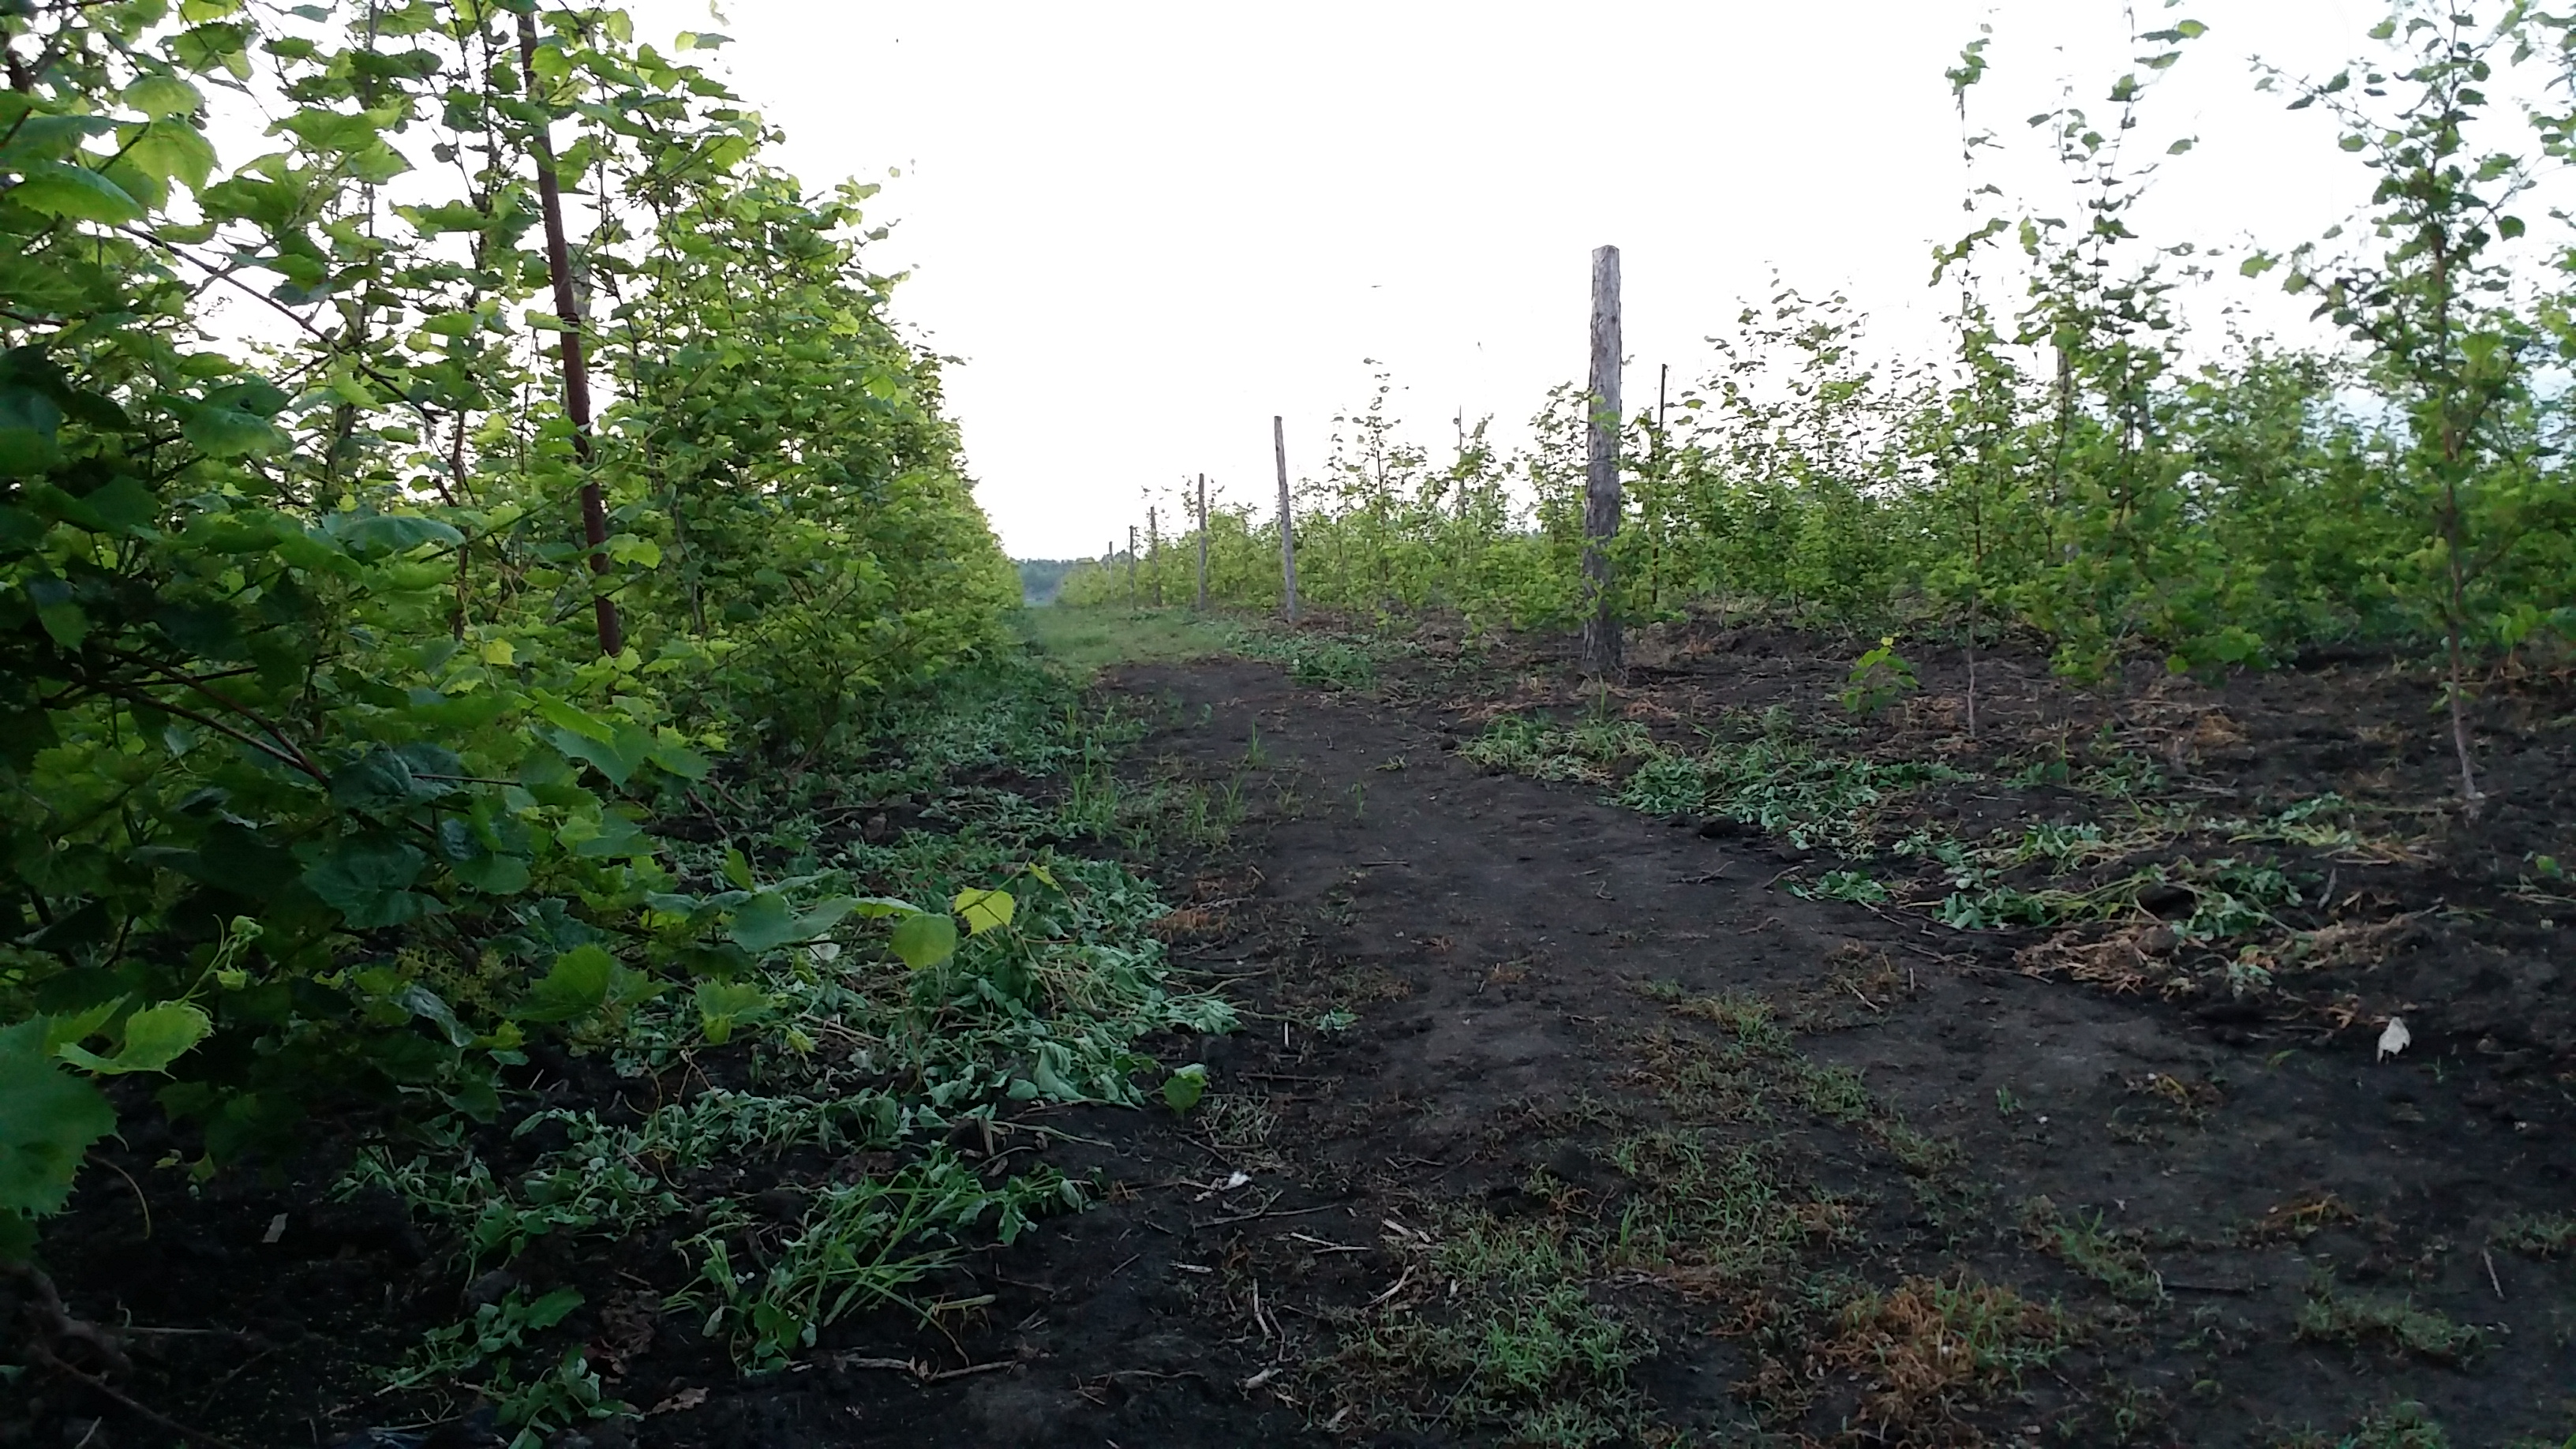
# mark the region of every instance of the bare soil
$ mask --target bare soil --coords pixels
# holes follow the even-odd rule
[[[1804,634],[1696,626],[1649,633],[1625,689],[1588,697],[1553,640],[1475,649],[1428,630],[1360,689],[1315,689],[1273,664],[1229,660],[1125,669],[1102,687],[1165,722],[1130,765],[1134,781],[1221,805],[1231,842],[1154,861],[1180,909],[1166,924],[1176,956],[1245,1003],[1242,1034],[1160,1044],[1167,1060],[1205,1062],[1210,1089],[1192,1113],[1031,1112],[984,1151],[1051,1137],[1050,1159],[1103,1185],[1103,1205],[981,1255],[938,1289],[955,1313],[845,1322],[788,1372],[750,1381],[657,1301],[677,1265],[652,1241],[558,1271],[588,1285],[594,1356],[615,1349],[611,1391],[653,1413],[556,1442],[646,1446],[1650,1444],[2397,1445],[2412,1415],[2439,1421],[2453,1445],[2556,1445],[2576,1431],[2576,1260],[2539,1231],[2576,1208],[2576,992],[2560,885],[2533,873],[2576,822],[2567,681],[2520,680],[2481,701],[2489,803],[2471,820],[2446,800],[2445,747],[2426,681],[2368,660],[2203,684],[2151,675],[2075,692],[2026,659],[1982,660],[1978,736],[1965,735],[1964,658],[1918,657],[1923,689],[1856,727],[1835,701],[1854,649]],[[2154,941],[2151,919],[1959,932],[1906,905],[1929,875],[1876,906],[1798,895],[1841,862],[1696,816],[1662,820],[1607,803],[1603,784],[1542,782],[1475,766],[1455,751],[1501,709],[1632,720],[1674,744],[1777,705],[1872,758],[1943,759],[1975,778],[1910,794],[1877,824],[1978,838],[2000,825],[2102,810],[2066,776],[2000,783],[2029,762],[2156,761],[2156,794],[2257,816],[2335,791],[2353,840],[2265,845],[2304,886],[2269,950],[2271,986],[2244,996],[2212,989],[2214,963]],[[136,1140],[114,1159],[152,1192],[92,1173],[54,1249],[73,1313],[142,1328],[119,1393],[234,1444],[497,1444],[472,1420],[388,1431],[361,1372],[459,1311],[458,1287],[392,1201],[316,1206],[324,1166],[183,1196],[149,1170],[161,1144]],[[183,1443],[106,1394],[56,1381],[0,1412],[0,1445]],[[2391,1060],[2375,1050],[2391,1013],[2414,1039]]]

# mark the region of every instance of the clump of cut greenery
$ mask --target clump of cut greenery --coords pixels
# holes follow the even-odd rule
[[[1665,747],[1633,720],[1589,720],[1565,725],[1526,714],[1496,717],[1458,752],[1471,761],[1540,778],[1606,785],[1619,780],[1614,802],[1651,814],[1709,814],[1782,836],[1801,846],[1827,845],[1857,857],[1869,855],[1877,813],[1916,787],[1968,777],[1938,764],[1881,761],[1816,748],[1785,716],[1766,719],[1752,738],[1709,741],[1699,754]]]

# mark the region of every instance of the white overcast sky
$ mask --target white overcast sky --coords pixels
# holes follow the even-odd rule
[[[1929,348],[1929,246],[1961,231],[1959,136],[1943,71],[1983,23],[1996,32],[1973,118],[2012,149],[1997,177],[2036,193],[2055,175],[2024,118],[2055,103],[2069,81],[2093,110],[2130,51],[2122,7],[2111,0],[1847,0],[1835,5],[1640,0],[1210,4],[729,0],[712,20],[704,0],[642,0],[644,30],[714,29],[734,38],[717,62],[747,100],[789,135],[784,161],[814,187],[848,177],[886,181],[874,214],[897,227],[872,264],[911,272],[895,311],[928,346],[961,359],[949,382],[982,503],[1014,556],[1092,555],[1143,515],[1143,494],[1204,470],[1225,498],[1271,496],[1270,415],[1285,414],[1292,470],[1319,469],[1333,413],[1367,401],[1373,357],[1392,370],[1414,435],[1445,446],[1453,413],[1496,414],[1498,436],[1514,438],[1549,386],[1582,372],[1589,249],[1607,241],[1623,248],[1630,399],[1651,398],[1657,363],[1694,377],[1742,298],[1765,295],[1771,270],[1810,292],[1846,288],[1890,342]],[[2365,49],[2376,0],[2141,0],[2142,30],[2189,16],[2211,27],[2148,103],[2144,137],[2201,136],[2200,148],[2167,164],[2142,227],[2158,240],[2297,242],[2366,201],[2366,174],[2335,149],[2325,120],[2252,91],[2250,55],[2316,74]]]

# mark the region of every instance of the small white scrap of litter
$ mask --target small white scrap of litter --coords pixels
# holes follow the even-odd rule
[[[2404,1051],[2411,1044],[2411,1037],[2401,1018],[2392,1015],[2378,1040],[2376,1060],[2383,1061]]]
[[[1222,1193],[1230,1193],[1250,1184],[1252,1179],[1249,1174],[1236,1169],[1223,1181],[1211,1181],[1202,1185],[1202,1190],[1195,1195],[1192,1201],[1203,1202]]]
[[[273,1216],[267,1226],[261,1241],[265,1245],[274,1245],[281,1240],[288,1221],[288,1215],[282,1212]]]

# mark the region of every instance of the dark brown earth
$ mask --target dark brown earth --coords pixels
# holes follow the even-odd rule
[[[1865,729],[1853,748],[1961,760],[2101,733],[2164,761],[2176,788],[2241,794],[2250,809],[2334,789],[2374,810],[2324,909],[2406,926],[2247,1003],[2171,987],[2180,969],[2074,970],[2116,928],[1959,934],[1907,912],[1793,895],[1832,861],[1603,804],[1603,789],[1486,772],[1453,753],[1499,705],[1569,712],[1584,702],[1553,648],[1521,644],[1475,656],[1432,636],[1363,691],[1307,688],[1274,664],[1226,661],[1123,670],[1103,687],[1160,715],[1131,773],[1241,805],[1228,849],[1164,862],[1175,954],[1247,1004],[1244,1033],[1162,1046],[1211,1070],[1195,1113],[1036,1113],[1013,1126],[1067,1133],[1053,1160],[1110,1184],[1104,1204],[979,1258],[941,1291],[992,1301],[929,1330],[884,1317],[842,1324],[794,1372],[749,1382],[671,1316],[635,1339],[614,1393],[658,1411],[580,1442],[658,1446],[1431,1444],[1435,1443],[2397,1445],[2412,1402],[2462,1446],[2556,1445],[2576,1432],[2576,1264],[2499,1228],[2576,1209],[2576,985],[2549,886],[2526,887],[2533,855],[2562,853],[2575,815],[2564,680],[2489,695],[2483,725],[2495,798],[2475,823],[2440,807],[2444,762],[2424,683],[2360,662],[2208,686],[2142,677],[2114,695],[2074,694],[2029,665],[1986,663],[1980,742],[1959,744],[1960,660],[1918,659],[1926,689]],[[76,1313],[146,1326],[128,1393],[240,1443],[331,1443],[371,1417],[357,1373],[457,1311],[456,1288],[391,1202],[323,1207],[292,1173],[187,1199],[155,1192],[150,1238],[122,1184],[87,1182],[56,1272]],[[1828,714],[1850,652],[1806,636],[1698,628],[1645,640],[1631,686],[1605,706],[1677,741],[1732,709]],[[0,1444],[181,1443],[101,1398],[53,1384],[51,1404],[0,1412]],[[1958,831],[2085,802],[2046,790],[1932,792],[1905,807]],[[2401,1009],[2415,1032],[2405,1055],[2374,1061],[2377,1021]],[[158,1145],[138,1140],[117,1162],[143,1179]],[[499,1442],[448,1424],[429,1444]],[[635,1245],[638,1283],[671,1274]]]

